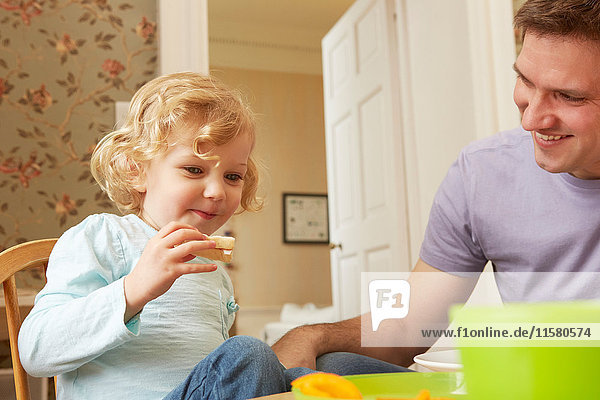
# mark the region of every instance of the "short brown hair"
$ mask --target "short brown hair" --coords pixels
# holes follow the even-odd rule
[[[101,187],[121,211],[140,214],[142,205],[143,195],[135,189],[144,175],[145,164],[162,153],[166,152],[168,147],[167,138],[175,127],[199,124],[199,134],[194,143],[194,152],[200,157],[204,158],[210,155],[198,153],[198,144],[208,143],[214,146],[225,144],[242,134],[249,134],[253,145],[255,140],[255,120],[254,115],[239,93],[228,88],[216,78],[190,72],[183,72],[162,76],[154,79],[142,86],[132,98],[126,119],[122,127],[106,135],[96,146],[91,159],[91,172]],[[259,176],[257,163],[250,155],[242,191],[241,206],[244,210],[259,210],[263,203],[257,196]]]
[[[569,36],[585,40],[600,40],[600,0],[527,0],[516,14],[514,20],[514,25],[520,32],[523,39],[527,31],[534,34],[545,36]]]

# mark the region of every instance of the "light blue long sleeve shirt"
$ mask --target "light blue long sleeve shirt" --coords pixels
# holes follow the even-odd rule
[[[226,339],[234,318],[232,303],[233,290],[230,278],[221,266],[214,272],[184,275],[163,295],[147,304],[141,312],[126,324],[123,320],[125,309],[123,278],[133,269],[149,239],[158,232],[133,215],[121,217],[110,214],[91,215],[76,226],[68,230],[58,241],[50,257],[46,285],[36,298],[34,307],[22,325],[19,337],[20,356],[25,369],[33,376],[58,376],[59,399],[161,399],[186,378],[194,366]],[[198,258],[191,262],[210,262],[204,259]]]

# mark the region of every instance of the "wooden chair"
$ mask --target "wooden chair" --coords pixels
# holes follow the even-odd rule
[[[17,400],[29,400],[30,396],[27,375],[20,361],[18,349],[18,335],[21,324],[21,318],[19,308],[15,277],[15,273],[29,267],[43,266],[45,270],[52,249],[58,239],[53,238],[32,241],[19,244],[5,250],[0,253],[0,280],[3,284],[9,338],[16,394]]]

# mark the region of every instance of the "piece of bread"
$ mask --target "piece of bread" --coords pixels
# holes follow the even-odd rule
[[[216,248],[203,250],[194,253],[195,256],[206,258],[213,260],[226,262],[227,263],[231,262],[232,258],[233,249],[235,242],[235,238],[231,237],[217,236],[209,236],[206,240],[212,241],[216,242]]]
[[[233,250],[234,245],[235,243],[235,239],[234,237],[226,236],[208,236],[207,240],[216,242],[216,249],[220,249]]]

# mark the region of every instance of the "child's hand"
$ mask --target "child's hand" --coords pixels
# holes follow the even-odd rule
[[[213,264],[203,264],[185,263],[195,258],[191,253],[215,247],[215,242],[204,240],[208,237],[192,226],[183,223],[171,222],[165,226],[153,237],[148,242],[138,262],[130,274],[125,277],[124,284],[126,307],[124,318],[125,323],[141,310],[146,303],[162,295],[172,286],[176,279],[185,274],[215,271],[217,266]]]

